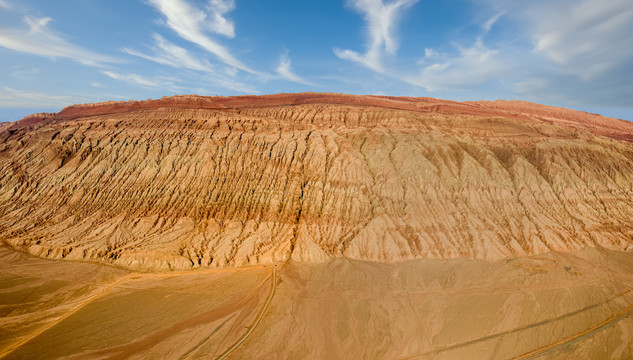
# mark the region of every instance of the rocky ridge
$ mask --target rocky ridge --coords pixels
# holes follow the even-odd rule
[[[388,262],[422,258],[472,258],[495,259],[596,246],[625,250],[633,247],[633,123],[586,113],[517,101],[463,102],[418,98],[305,93],[233,97],[177,96],[156,100],[74,105],[56,114],[36,114],[0,129],[0,240],[10,246],[42,257],[98,260],[140,270],[159,270],[269,263],[289,260],[319,262],[338,257]]]

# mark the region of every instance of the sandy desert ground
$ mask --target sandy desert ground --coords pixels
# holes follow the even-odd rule
[[[587,247],[573,254],[555,253],[497,261],[473,260],[418,260],[397,264],[384,264],[340,258],[318,265],[290,263],[278,265],[274,279],[272,266],[162,273],[139,273],[100,264],[41,259],[6,249],[0,249],[0,359],[215,359],[242,340],[226,358],[315,359],[355,357],[369,359],[558,359],[632,358],[633,349],[633,254]]]

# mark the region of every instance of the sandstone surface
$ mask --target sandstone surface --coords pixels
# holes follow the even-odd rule
[[[147,101],[114,102],[71,106],[55,114],[35,114],[0,129],[0,241],[13,248],[46,258],[102,261],[137,270],[164,270],[280,263],[290,259],[298,262],[323,263],[338,258],[397,263],[413,259],[445,259],[464,258],[493,260],[555,251],[568,252],[591,246],[630,251],[633,245],[633,123],[586,113],[517,101],[461,102],[419,98],[304,93],[263,96],[221,97],[179,96]]]

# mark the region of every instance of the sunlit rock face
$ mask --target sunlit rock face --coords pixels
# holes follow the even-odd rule
[[[624,250],[631,248],[633,237],[633,123],[580,112],[522,102],[456,102],[424,98],[401,98],[308,93],[236,97],[181,96],[138,102],[112,102],[69,107],[56,114],[36,114],[0,128],[0,239],[14,248],[47,258],[89,259],[141,270],[158,270],[266,264],[288,260],[316,263],[339,257],[392,263],[417,258],[447,259],[466,258],[496,259],[556,251],[573,251],[588,246]]]

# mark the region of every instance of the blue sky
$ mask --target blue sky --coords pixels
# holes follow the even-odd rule
[[[629,0],[440,0],[109,0],[0,0],[0,121],[15,120],[36,111],[58,111],[65,105],[100,101],[156,98],[176,94],[230,95],[312,91],[437,97],[456,100],[518,99],[588,111],[633,121],[633,2]]]

